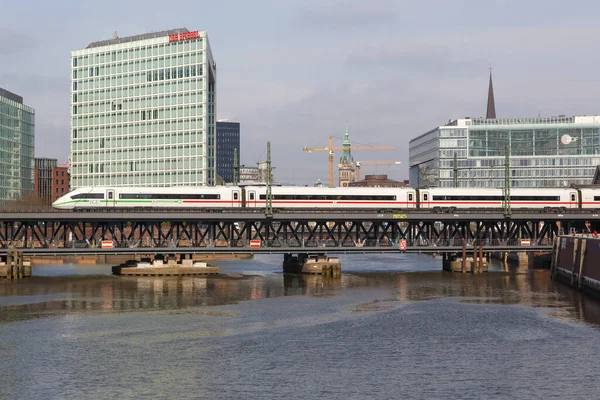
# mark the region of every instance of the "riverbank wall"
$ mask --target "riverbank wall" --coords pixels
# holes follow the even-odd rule
[[[551,273],[552,278],[559,282],[566,284],[578,290],[600,297],[600,238],[589,235],[565,235],[557,237],[554,243],[552,258]]]

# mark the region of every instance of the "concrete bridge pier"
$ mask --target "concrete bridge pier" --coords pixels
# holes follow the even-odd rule
[[[7,253],[6,257],[0,261],[0,278],[13,279],[21,279],[27,277],[31,277],[31,262],[24,260],[23,252],[14,249],[10,249]]]
[[[205,262],[195,262],[191,254],[180,254],[168,252],[169,253],[157,253],[152,256],[144,257],[136,256],[135,259],[130,259],[120,265],[111,267],[114,275],[135,276],[183,276],[210,275],[219,273],[219,267],[209,265]]]
[[[540,269],[549,269],[551,262],[551,252],[545,251],[539,251],[537,252],[501,252],[496,256],[506,264],[514,265],[519,268]]]
[[[464,245],[461,253],[444,253],[442,262],[443,264],[443,270],[452,272],[471,273],[482,273],[488,271],[488,260],[484,253],[484,249],[483,246],[478,246],[474,244],[472,249],[468,249]]]
[[[323,253],[316,254],[300,253],[295,255],[291,253],[284,253],[283,267],[283,271],[287,273],[313,274],[324,275],[337,276],[341,275],[341,263],[337,257],[330,257]]]

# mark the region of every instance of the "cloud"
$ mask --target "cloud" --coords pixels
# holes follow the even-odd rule
[[[395,2],[390,0],[372,0],[368,2],[357,0],[350,1],[337,1],[329,4],[320,1],[310,5],[305,5],[297,10],[295,18],[302,23],[314,26],[344,28],[351,30],[362,27],[380,24],[390,24],[396,21],[397,16]]]
[[[35,111],[35,157],[44,157],[57,158],[61,161],[67,161],[70,147],[69,136],[70,129],[69,90],[69,83],[68,74],[63,77],[51,76],[44,76],[33,74],[28,75],[17,73],[9,72],[0,74],[0,80],[2,87],[23,97],[24,104],[33,107]]]
[[[394,68],[398,74],[404,74],[408,72],[415,74],[434,76],[438,78],[445,78],[449,75],[460,76],[470,75],[477,70],[483,70],[486,64],[483,60],[465,56],[459,53],[453,52],[449,46],[445,45],[403,46],[387,42],[385,43],[355,46],[346,59],[346,65],[362,68],[369,67],[380,69],[385,68]]]
[[[37,43],[32,37],[10,29],[0,28],[0,55],[13,55],[21,52],[25,52],[35,47],[36,47]]]
[[[5,89],[15,92],[24,97],[29,97],[28,94],[34,95],[37,93],[55,93],[65,95],[64,99],[68,99],[70,81],[67,73],[64,77],[50,76],[44,76],[36,74],[24,74],[12,72],[9,72],[0,74],[0,81]]]

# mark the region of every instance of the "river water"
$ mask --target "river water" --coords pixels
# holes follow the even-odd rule
[[[355,255],[342,257],[343,273],[340,278],[288,275],[281,272],[282,256],[259,256],[252,260],[234,260],[213,262],[221,267],[221,277],[131,278],[110,276],[110,265],[34,265],[33,278],[15,282],[0,281],[0,399],[58,398],[64,399],[127,398],[284,399],[587,399],[600,398],[600,373],[596,370],[600,357],[600,303],[552,282],[548,271],[520,271],[493,264],[489,273],[475,276],[441,272],[441,261],[425,255]]]

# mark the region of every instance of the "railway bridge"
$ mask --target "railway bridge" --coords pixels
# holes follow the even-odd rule
[[[183,254],[206,253],[347,253],[392,252],[455,253],[465,247],[482,246],[488,251],[551,251],[553,238],[562,233],[587,233],[599,228],[600,219],[594,210],[567,210],[563,212],[523,211],[507,215],[497,211],[463,210],[448,213],[434,212],[430,210],[408,210],[401,212],[378,212],[361,210],[340,212],[307,210],[303,211],[276,212],[268,218],[261,211],[235,210],[216,212],[180,211],[111,211],[93,212],[0,212],[0,255],[5,255],[9,249],[21,249],[25,255],[96,254],[155,254],[176,253]]]

